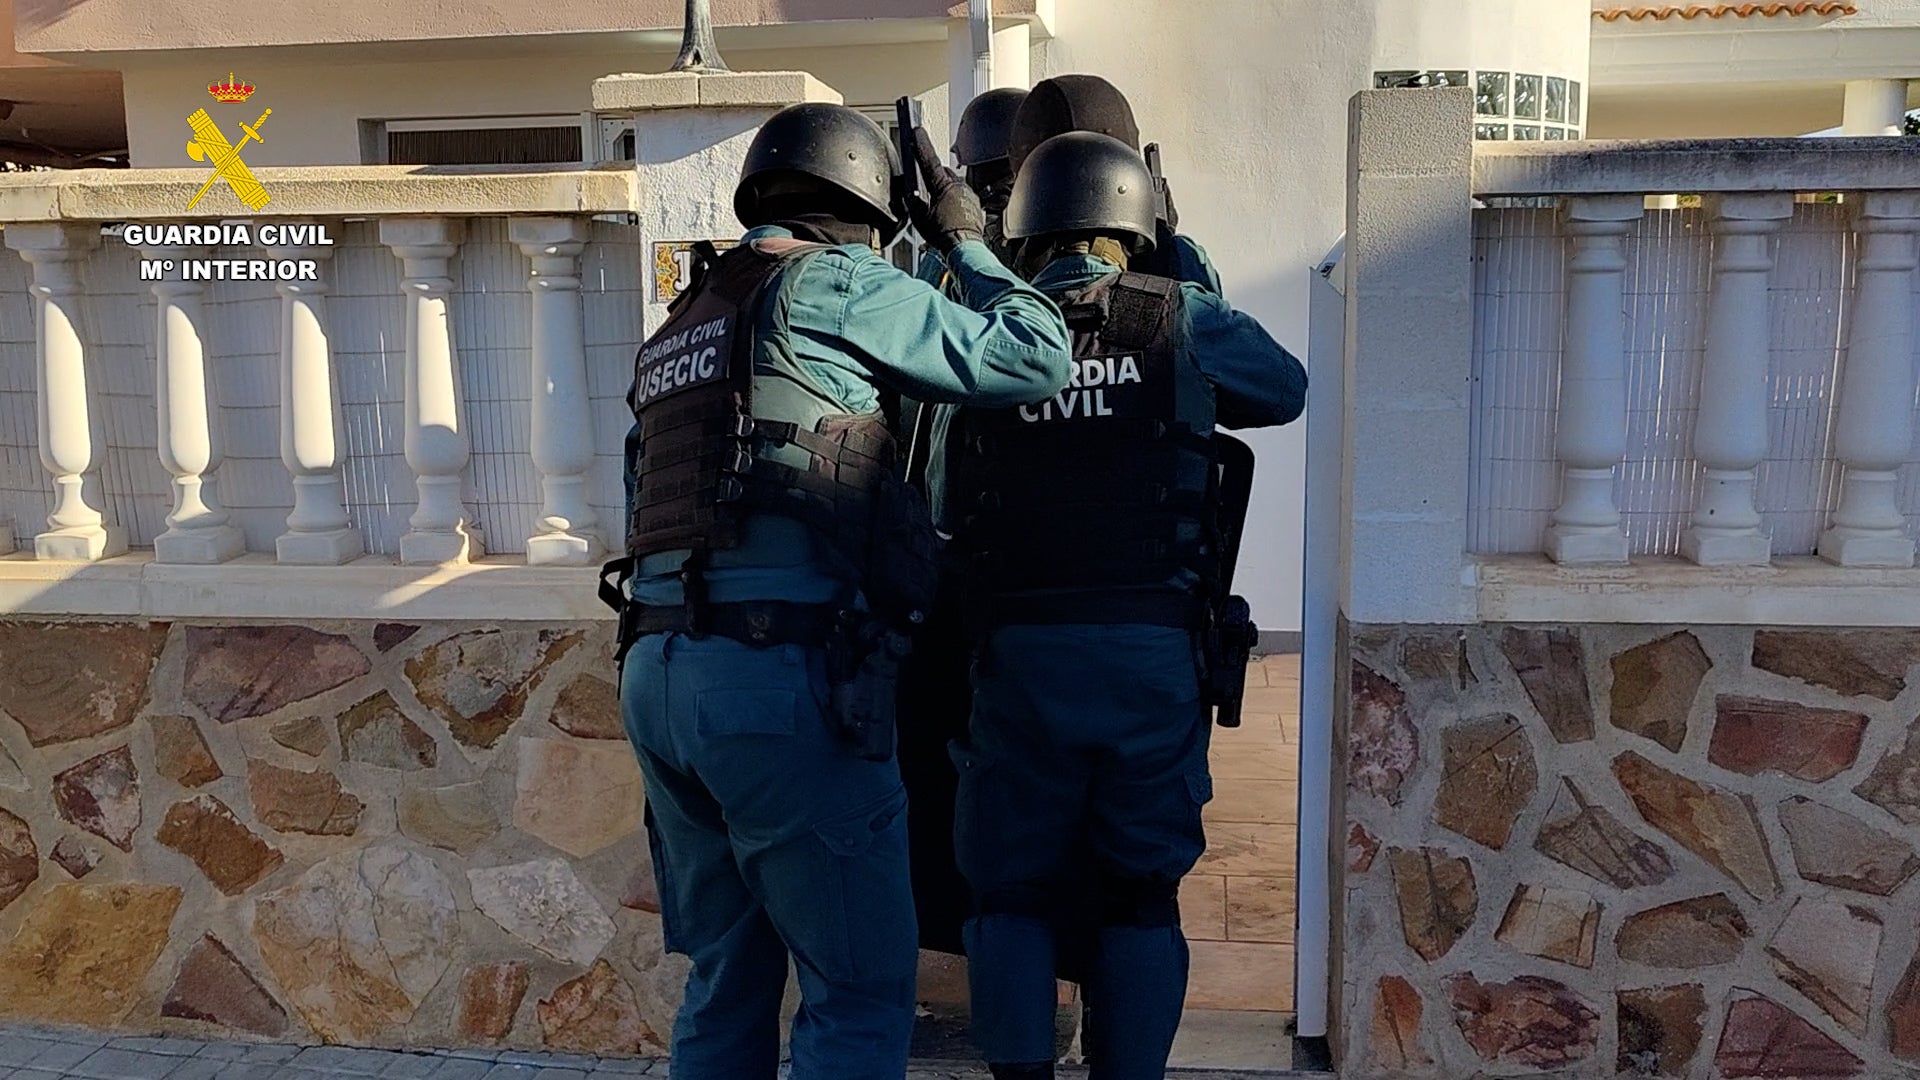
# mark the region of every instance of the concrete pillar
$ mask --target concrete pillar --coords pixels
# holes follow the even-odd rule
[[[1358,93],[1350,103],[1347,185],[1345,376],[1343,417],[1342,576],[1340,610],[1354,623],[1452,623],[1472,621],[1475,601],[1466,557],[1473,341],[1471,153],[1472,94],[1464,89],[1413,89]]]
[[[1768,289],[1773,262],[1772,236],[1795,209],[1792,193],[1721,195],[1710,201],[1715,247],[1705,355],[1693,452],[1705,469],[1705,483],[1690,526],[1682,538],[1682,554],[1701,565],[1760,565],[1770,562],[1770,539],[1762,530],[1755,499],[1757,469],[1768,451],[1768,375],[1771,340]]]
[[[1908,81],[1903,79],[1872,79],[1847,82],[1845,89],[1842,134],[1849,136],[1901,136],[1907,108]]]
[[[1899,473],[1913,440],[1915,310],[1916,231],[1920,231],[1920,192],[1869,192],[1862,197],[1855,226],[1860,238],[1853,313],[1835,432],[1836,457],[1846,466],[1840,504],[1817,549],[1829,561],[1850,567],[1912,567],[1915,560],[1915,543],[1907,536],[1899,502]]]
[[[402,565],[465,563],[480,554],[480,543],[462,498],[470,447],[463,423],[459,371],[449,316],[451,261],[464,237],[464,220],[430,217],[382,219],[379,238],[402,259],[402,291],[406,299],[404,456],[415,475],[418,505],[399,544]]]
[[[344,504],[341,471],[344,426],[328,334],[327,298],[332,245],[273,248],[275,258],[316,260],[320,265],[317,282],[283,281],[275,286],[281,300],[280,341],[280,455],[292,478],[294,503],[283,534],[276,539],[276,557],[285,564],[340,565],[364,554],[364,540],[350,525]]]
[[[101,508],[105,506],[98,468],[105,453],[87,376],[84,348],[79,332],[80,302],[79,262],[100,242],[98,224],[27,223],[10,225],[4,232],[6,245],[22,254],[32,267],[35,318],[38,443],[41,462],[53,477],[56,491],[54,508],[43,531],[35,537],[36,558],[94,561],[126,552],[127,538],[123,527],[107,524]]]
[[[636,158],[646,190],[672,196],[647,199],[638,216],[647,264],[653,265],[652,244],[669,241],[734,240],[744,231],[732,210],[732,196],[747,148],[761,123],[782,107],[804,101],[841,103],[840,94],[805,72],[730,72],[714,73],[618,74],[595,80],[591,93],[594,111],[634,117]],[[644,302],[644,331],[649,334],[665,321],[667,307],[649,290]]]
[[[1623,292],[1626,263],[1622,240],[1643,213],[1643,196],[1578,197],[1567,200],[1566,226],[1573,238],[1557,416],[1557,446],[1563,468],[1561,500],[1547,534],[1547,555],[1560,563],[1625,563],[1628,556],[1627,540],[1613,494],[1615,471],[1626,450],[1626,411]]]
[[[202,283],[179,279],[156,281],[151,287],[156,300],[156,378],[158,453],[164,466],[173,476],[173,498],[166,531],[153,540],[156,562],[208,565],[228,561],[245,551],[245,539],[217,498],[216,474],[222,459],[219,434],[211,419],[211,403],[207,381],[202,301],[207,287]],[[145,258],[170,260],[172,266],[184,266],[188,259],[206,258],[206,248],[156,246],[141,249]]]
[[[580,217],[531,217],[511,219],[508,235],[531,259],[532,456],[541,478],[543,504],[534,535],[526,541],[528,564],[592,565],[605,550],[587,494],[587,474],[593,460],[594,443],[588,391],[578,259],[588,236],[588,220]]]

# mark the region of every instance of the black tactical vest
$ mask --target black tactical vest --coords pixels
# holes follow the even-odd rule
[[[785,265],[826,246],[787,239],[764,239],[733,248],[717,258],[673,304],[668,320],[639,349],[628,400],[639,425],[639,467],[625,547],[634,559],[683,548],[697,554],[737,546],[745,519],[763,513],[795,519],[806,525],[843,566],[838,568],[866,590],[869,604],[886,619],[910,618],[931,600],[934,542],[923,500],[896,479],[894,440],[881,413],[844,414],[816,406],[803,415],[773,415],[755,408],[755,322],[767,286]],[[808,381],[795,365],[791,379]]]
[[[960,411],[951,521],[968,560],[976,625],[1020,623],[1142,623],[1193,628],[1203,622],[1202,600],[1219,575],[1216,467],[1211,427],[1197,431],[1192,418],[1211,415],[1195,398],[1211,389],[1176,348],[1174,328],[1183,308],[1177,281],[1122,272],[1096,282],[1061,301],[1074,341],[1075,374],[1068,387],[1049,401],[1010,409]]]

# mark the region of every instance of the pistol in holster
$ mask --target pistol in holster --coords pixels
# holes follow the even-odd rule
[[[1259,633],[1252,619],[1248,602],[1242,597],[1229,595],[1210,608],[1208,624],[1203,636],[1202,646],[1205,663],[1203,683],[1203,701],[1214,709],[1215,724],[1222,727],[1234,728],[1239,726],[1247,670]]]
[[[892,760],[896,749],[897,690],[901,663],[911,647],[908,638],[865,612],[849,611],[843,614],[827,643],[826,658],[832,714],[840,732],[862,759],[879,762]]]

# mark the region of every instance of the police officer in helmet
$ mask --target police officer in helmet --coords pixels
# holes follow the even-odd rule
[[[1088,1012],[1084,1039],[1094,1080],[1160,1080],[1180,1020],[1189,960],[1177,909],[1178,886],[1204,849],[1200,810],[1211,794],[1207,755],[1211,722],[1202,687],[1223,674],[1201,659],[1223,582],[1217,424],[1234,429],[1286,424],[1301,415],[1307,385],[1304,367],[1252,320],[1201,286],[1128,271],[1157,243],[1151,178],[1138,152],[1107,134],[1074,131],[1042,142],[1024,159],[1004,223],[1016,265],[1060,305],[1073,336],[1076,371],[1069,387],[1043,403],[1007,408],[961,407],[948,424],[939,514],[966,556],[970,624],[976,635],[973,709],[968,739],[953,749],[961,773],[954,842],[977,909],[966,926],[975,1038],[1001,1080],[1052,1077],[1056,966],[1091,914],[1092,938],[1082,977]]]
[[[1130,102],[1110,81],[1095,75],[1067,74],[1044,80],[1032,89],[1017,112],[1009,138],[1010,165],[1017,171],[1032,150],[1054,136],[1072,131],[1090,131],[1112,136],[1137,151],[1141,148],[1140,134]],[[1200,244],[1177,231],[1178,217],[1168,190],[1162,206],[1158,206],[1154,248],[1140,254],[1135,268],[1206,287],[1214,293],[1224,294],[1218,275]]]
[[[916,633],[913,653],[902,666],[900,682],[900,757],[911,808],[909,819],[914,884],[923,948],[960,953],[959,928],[967,913],[966,890],[952,856],[952,811],[957,778],[947,751],[948,742],[964,734],[970,709],[969,656],[959,609],[964,582],[948,569],[942,573],[936,600]],[[1001,221],[1014,182],[1009,147],[1013,120],[1027,91],[1002,87],[975,96],[963,112],[952,151],[970,187],[980,198],[986,215],[985,242],[1003,259]],[[903,399],[899,409],[903,429],[917,448],[937,439],[934,407]],[[958,299],[958,282],[939,253],[930,247],[922,255],[916,276]],[[924,484],[925,451],[919,451],[911,481]]]
[[[998,254],[1002,253],[1001,219],[1011,193],[1015,173],[1009,149],[1015,117],[1028,92],[1017,88],[997,88],[975,96],[963,111],[952,152],[970,188],[979,196],[987,218],[985,241]],[[918,275],[924,280],[940,283],[946,278],[946,265],[931,249],[921,259]]]
[[[608,566],[621,612],[622,713],[646,780],[650,835],[667,947],[692,959],[670,1065],[679,1080],[773,1080],[779,1066],[779,1010],[791,958],[803,998],[791,1032],[792,1080],[898,1080],[905,1070],[914,1012],[917,950],[900,775],[892,751],[893,672],[913,613],[927,602],[931,550],[925,506],[894,480],[896,447],[877,409],[883,388],[934,401],[1004,408],[1058,391],[1071,373],[1068,341],[1057,307],[1002,266],[979,239],[985,222],[977,200],[920,133],[918,161],[930,195],[907,211],[964,282],[965,307],[892,266],[876,250],[905,224],[889,193],[895,157],[881,129],[858,113],[832,104],[797,104],[769,118],[751,143],[734,201],[746,232],[739,246],[709,259],[635,358],[626,557]]]

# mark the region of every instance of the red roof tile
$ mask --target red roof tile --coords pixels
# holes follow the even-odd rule
[[[1625,19],[1633,21],[1652,20],[1715,18],[1738,18],[1812,15],[1822,17],[1853,15],[1858,11],[1854,4],[1845,0],[1792,0],[1792,2],[1758,2],[1735,4],[1641,5],[1597,6],[1593,13],[1596,18],[1609,22]]]

